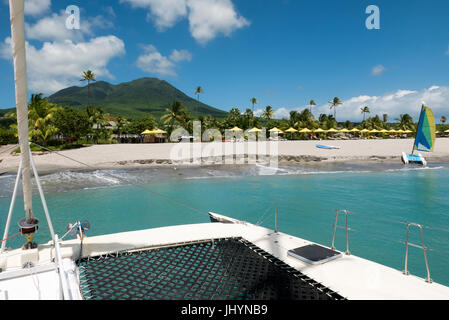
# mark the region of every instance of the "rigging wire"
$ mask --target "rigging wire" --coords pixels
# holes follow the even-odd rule
[[[137,186],[145,191],[149,192],[155,195],[165,199],[176,204],[184,207],[193,211],[209,216],[209,213],[191,206],[187,204],[174,199],[162,194],[148,188],[149,187]],[[46,150],[61,156],[78,163],[88,167],[94,170],[98,169],[88,164],[72,158],[62,154],[58,152],[39,145],[33,142],[30,142],[33,144]],[[117,175],[111,174],[113,173],[104,172],[104,174],[108,175],[123,182],[127,183],[128,181]]]
[[[17,144],[10,147],[7,147],[5,151],[4,149],[1,153],[0,151],[0,154],[8,153],[6,152],[13,150],[20,145]]]
[[[160,193],[143,186],[136,186],[143,190],[165,199],[180,206],[182,206],[193,211],[209,216],[209,213],[182,202]],[[43,149],[61,156],[85,166],[95,170],[99,169],[88,164],[78,160],[72,158],[62,154],[58,152],[39,145],[33,142],[30,143],[33,144]],[[363,234],[367,234],[371,237],[386,241],[394,242],[395,243],[404,244],[404,242],[402,241],[391,239],[384,237],[368,232],[363,231]],[[384,218],[370,217],[370,219],[379,221],[384,222],[406,225],[408,222]],[[259,227],[266,219],[273,215],[272,211],[267,217],[267,214],[272,207],[272,205],[270,205],[261,216],[256,223]],[[431,230],[436,230],[445,232],[449,232],[449,229],[421,225],[423,228]],[[126,183],[128,182],[123,177],[106,172],[104,174],[112,177]],[[426,247],[427,250],[442,253],[449,254],[449,251],[444,251],[432,248]],[[359,233],[362,233],[362,231],[351,228],[348,230]],[[360,216],[360,213],[354,212],[351,211],[351,215]],[[313,219],[305,219],[311,221]],[[314,219],[313,222],[317,222]]]

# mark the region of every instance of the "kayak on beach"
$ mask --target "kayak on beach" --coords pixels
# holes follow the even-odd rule
[[[323,145],[317,144],[316,146],[317,148],[326,149],[340,149],[340,147],[334,146]]]

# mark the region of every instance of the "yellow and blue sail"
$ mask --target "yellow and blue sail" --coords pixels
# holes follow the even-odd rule
[[[432,110],[426,106],[422,106],[422,108],[419,120],[415,141],[414,145],[413,150],[429,152],[433,152],[435,140],[435,133],[436,129],[434,116]]]

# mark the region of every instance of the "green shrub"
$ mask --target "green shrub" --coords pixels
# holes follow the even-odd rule
[[[18,139],[15,135],[14,131],[6,129],[0,129],[0,145],[12,144],[16,144],[18,143]]]

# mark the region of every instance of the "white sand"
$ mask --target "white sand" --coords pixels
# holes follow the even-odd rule
[[[35,163],[40,171],[55,171],[67,169],[89,169],[85,165],[73,161],[61,156],[62,155],[78,160],[94,168],[118,168],[160,166],[174,166],[172,154],[174,152],[182,155],[181,158],[189,158],[190,152],[197,158],[203,157],[203,161],[208,160],[208,164],[223,164],[222,156],[227,148],[238,154],[256,154],[258,149],[260,154],[269,154],[271,146],[261,143],[256,144],[240,143],[184,143],[146,144],[127,144],[97,145],[79,149],[62,151],[58,153],[34,153]],[[314,164],[337,162],[400,162],[400,156],[402,151],[410,153],[413,143],[413,139],[384,139],[382,140],[343,140],[321,141],[284,141],[278,142],[277,148],[279,156],[279,162],[293,165]],[[449,162],[449,138],[437,138],[434,153],[422,153],[429,162]],[[1,153],[8,147],[4,146],[0,148],[0,173],[16,171],[21,157],[8,153]],[[341,147],[339,149],[328,150],[316,148],[317,143]],[[276,146],[272,145],[271,152],[276,152]],[[220,157],[212,159],[211,155]],[[199,165],[199,163],[189,165]],[[216,150],[211,153],[212,149]]]

